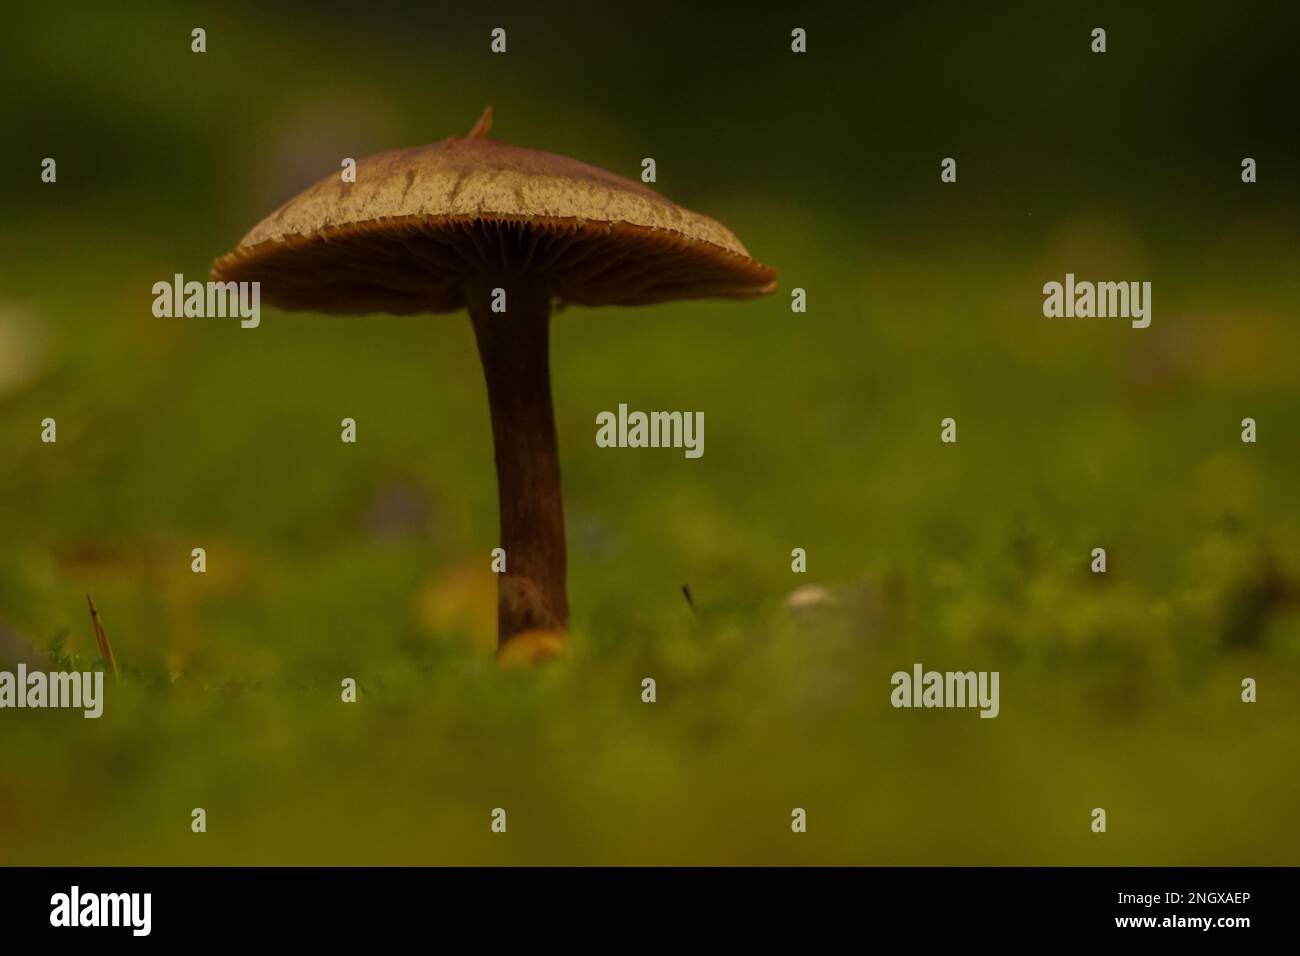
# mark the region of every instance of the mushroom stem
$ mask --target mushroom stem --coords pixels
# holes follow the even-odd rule
[[[527,631],[567,631],[568,621],[565,533],[559,463],[549,377],[550,282],[544,275],[486,275],[466,283],[466,298],[485,375],[491,416],[499,494],[500,546],[506,554],[506,570],[498,579],[498,652],[515,636]],[[505,290],[505,311],[495,313],[492,309],[496,289]]]

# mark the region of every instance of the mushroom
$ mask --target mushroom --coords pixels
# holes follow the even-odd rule
[[[775,271],[754,260],[731,231],[709,218],[678,206],[641,184],[563,156],[509,145],[490,139],[490,106],[466,136],[379,154],[358,161],[354,184],[332,174],[286,203],[256,226],[211,268],[213,280],[260,282],[262,299],[281,308],[334,313],[442,313],[468,308],[486,381],[498,480],[501,546],[506,554],[506,569],[498,581],[498,650],[524,635],[542,631],[541,655],[554,653],[557,635],[567,633],[566,554],[560,475],[549,378],[548,338],[552,300],[589,306],[650,304],[685,298],[759,296],[775,289]]]

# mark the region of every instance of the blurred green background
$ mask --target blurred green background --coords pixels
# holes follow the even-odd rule
[[[98,722],[74,712],[0,711],[0,864],[776,863],[1299,864],[1300,460],[1295,17],[1281,4],[1134,9],[1119,3],[871,10],[683,4],[468,10],[464,4],[196,4],[146,12],[87,2],[7,8],[0,55],[0,657],[99,667],[84,594],[93,594],[123,671]],[[154,319],[151,285],[178,272],[197,279],[264,214],[350,157],[464,133],[490,102],[498,139],[570,155],[634,178],[652,155],[664,195],[729,224],[756,257],[780,269],[780,290],[763,300],[561,312],[553,325],[552,366],[566,495],[575,650],[567,662],[532,673],[500,673],[492,660],[496,497],[485,389],[466,317],[331,317],[266,310],[256,331],[225,319]],[[1000,670],[1002,715],[891,709],[889,675],[918,661],[938,670]],[[595,447],[595,414],[619,404],[705,412],[705,455]],[[1041,285],[1069,271],[1083,279],[1152,281],[1153,324],[1043,318]],[[358,705],[338,702],[342,677],[361,682]],[[801,585],[823,589],[815,607],[791,607]],[[491,808],[508,809],[508,835],[489,833]],[[1091,548],[1108,549],[1109,573],[1089,573]],[[938,182],[944,156],[958,158],[958,184]],[[1241,157],[1259,161],[1259,183],[1240,183]],[[358,444],[338,441],[343,416],[358,420]],[[209,833],[190,833],[190,808],[206,808]],[[1088,51],[1093,26],[1108,29],[1108,53]],[[508,29],[507,55],[487,49],[494,26]],[[43,157],[58,159],[57,185],[39,182]],[[808,809],[808,834],[789,832],[794,806]],[[791,574],[791,548],[808,550],[808,574]],[[958,444],[938,442],[945,416],[958,420]],[[1091,808],[1108,810],[1107,834],[1089,832]],[[794,26],[808,30],[808,54],[788,50]],[[1259,443],[1239,441],[1244,416],[1259,421]],[[1259,703],[1239,701],[1244,676],[1259,681]],[[58,444],[39,442],[44,417],[58,420]],[[808,290],[808,313],[790,313],[794,286]],[[206,28],[208,53],[189,52],[193,27]],[[190,549],[202,546],[209,572],[190,573]],[[658,703],[640,703],[645,676],[658,680]]]

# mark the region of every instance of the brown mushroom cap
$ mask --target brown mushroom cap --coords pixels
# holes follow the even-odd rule
[[[490,109],[469,134],[424,146],[381,153],[357,161],[356,183],[343,183],[335,173],[301,193],[253,228],[232,252],[213,263],[212,278],[222,281],[262,281],[262,297],[281,308],[340,313],[406,313],[454,311],[464,306],[465,276],[496,270],[547,272],[555,298],[582,305],[639,305],[682,298],[757,296],[775,289],[775,271],[754,260],[733,233],[714,220],[678,206],[643,185],[577,160],[489,140]]]

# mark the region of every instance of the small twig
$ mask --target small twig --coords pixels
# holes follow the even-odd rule
[[[698,618],[698,612],[695,605],[689,585],[682,585],[681,590],[693,614]]]
[[[95,634],[101,655],[114,674],[115,680],[119,678],[119,673],[117,664],[110,644],[96,608],[90,596],[87,592],[87,600]]]

